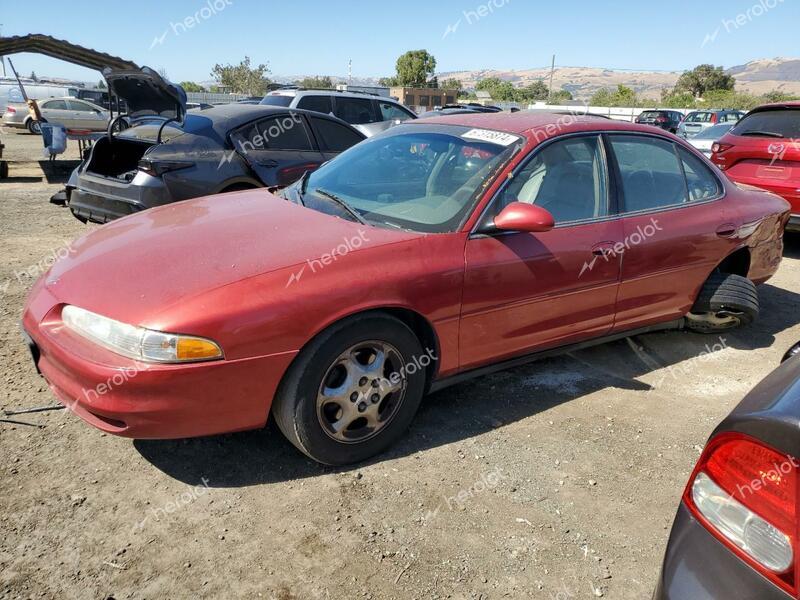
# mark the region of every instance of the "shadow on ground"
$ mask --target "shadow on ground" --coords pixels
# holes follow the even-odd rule
[[[676,331],[647,334],[560,356],[481,378],[441,391],[426,398],[409,432],[389,451],[376,458],[375,462],[393,459],[466,439],[547,410],[557,405],[609,387],[639,390],[654,389],[637,378],[649,373],[687,361],[724,346],[744,350],[770,347],[775,341],[775,335],[800,322],[800,295],[767,284],[760,287],[762,315],[755,325],[718,336]],[[350,471],[352,467],[337,469],[323,467],[306,458],[285,440],[271,421],[263,431],[178,441],[135,441],[134,445],[143,457],[168,475],[185,483],[196,484],[204,476],[212,487],[236,487],[278,482],[340,471]]]

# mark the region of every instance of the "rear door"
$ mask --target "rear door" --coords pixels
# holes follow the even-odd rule
[[[102,130],[106,129],[107,121],[107,114],[99,111],[89,104],[73,99],[67,100],[68,108],[72,111],[76,127],[94,130]]]
[[[607,137],[611,154],[615,160],[624,230],[624,237],[618,251],[621,258],[622,278],[617,306],[615,330],[622,331],[682,317],[692,307],[698,289],[713,270],[735,247],[737,242],[732,239],[737,227],[722,200],[724,188],[708,166],[693,153],[666,139],[640,134],[612,134]]]
[[[364,125],[377,122],[379,121],[376,111],[375,104],[371,98],[349,97],[338,96],[334,98],[334,112],[335,116],[352,125]]]
[[[308,126],[304,116],[293,112],[269,117],[249,124],[234,131],[230,137],[236,151],[247,163],[265,185],[269,187],[276,186],[284,187],[299,179],[304,172],[316,170],[323,163],[323,157],[308,130]]]

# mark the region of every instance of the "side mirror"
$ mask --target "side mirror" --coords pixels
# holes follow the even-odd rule
[[[552,230],[555,226],[553,214],[540,206],[516,201],[509,204],[494,218],[494,224],[496,228],[503,231],[544,232]]]

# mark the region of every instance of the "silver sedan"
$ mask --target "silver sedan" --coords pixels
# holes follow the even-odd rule
[[[106,130],[109,118],[109,112],[101,107],[85,100],[68,97],[66,98],[51,98],[37,102],[45,122],[62,125],[68,129],[86,129],[94,131],[102,131]],[[40,133],[39,123],[33,119],[26,105],[22,104],[8,105],[3,116],[2,124],[11,127],[27,128],[31,133]]]

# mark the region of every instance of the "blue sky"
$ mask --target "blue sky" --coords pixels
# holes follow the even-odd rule
[[[3,36],[42,32],[129,59],[141,65],[165,69],[171,79],[206,81],[215,63],[237,62],[248,54],[254,62],[267,62],[274,75],[325,74],[346,76],[348,59],[352,59],[354,76],[392,75],[396,58],[406,50],[425,48],[437,58],[439,71],[492,68],[519,69],[547,66],[555,52],[558,65],[655,70],[681,70],[706,62],[730,67],[753,59],[798,55],[796,26],[800,20],[800,0],[674,0],[663,2],[573,0],[569,2],[537,0],[408,0],[389,2],[302,0],[280,2],[249,0],[217,0],[217,11],[200,10],[216,0],[158,0],[75,2],[36,0],[35,16],[30,10],[0,10]],[[13,58],[19,72],[97,81],[99,74],[37,54],[21,54]],[[12,6],[12,0],[3,0],[3,5]],[[188,16],[194,25],[184,26]]]

